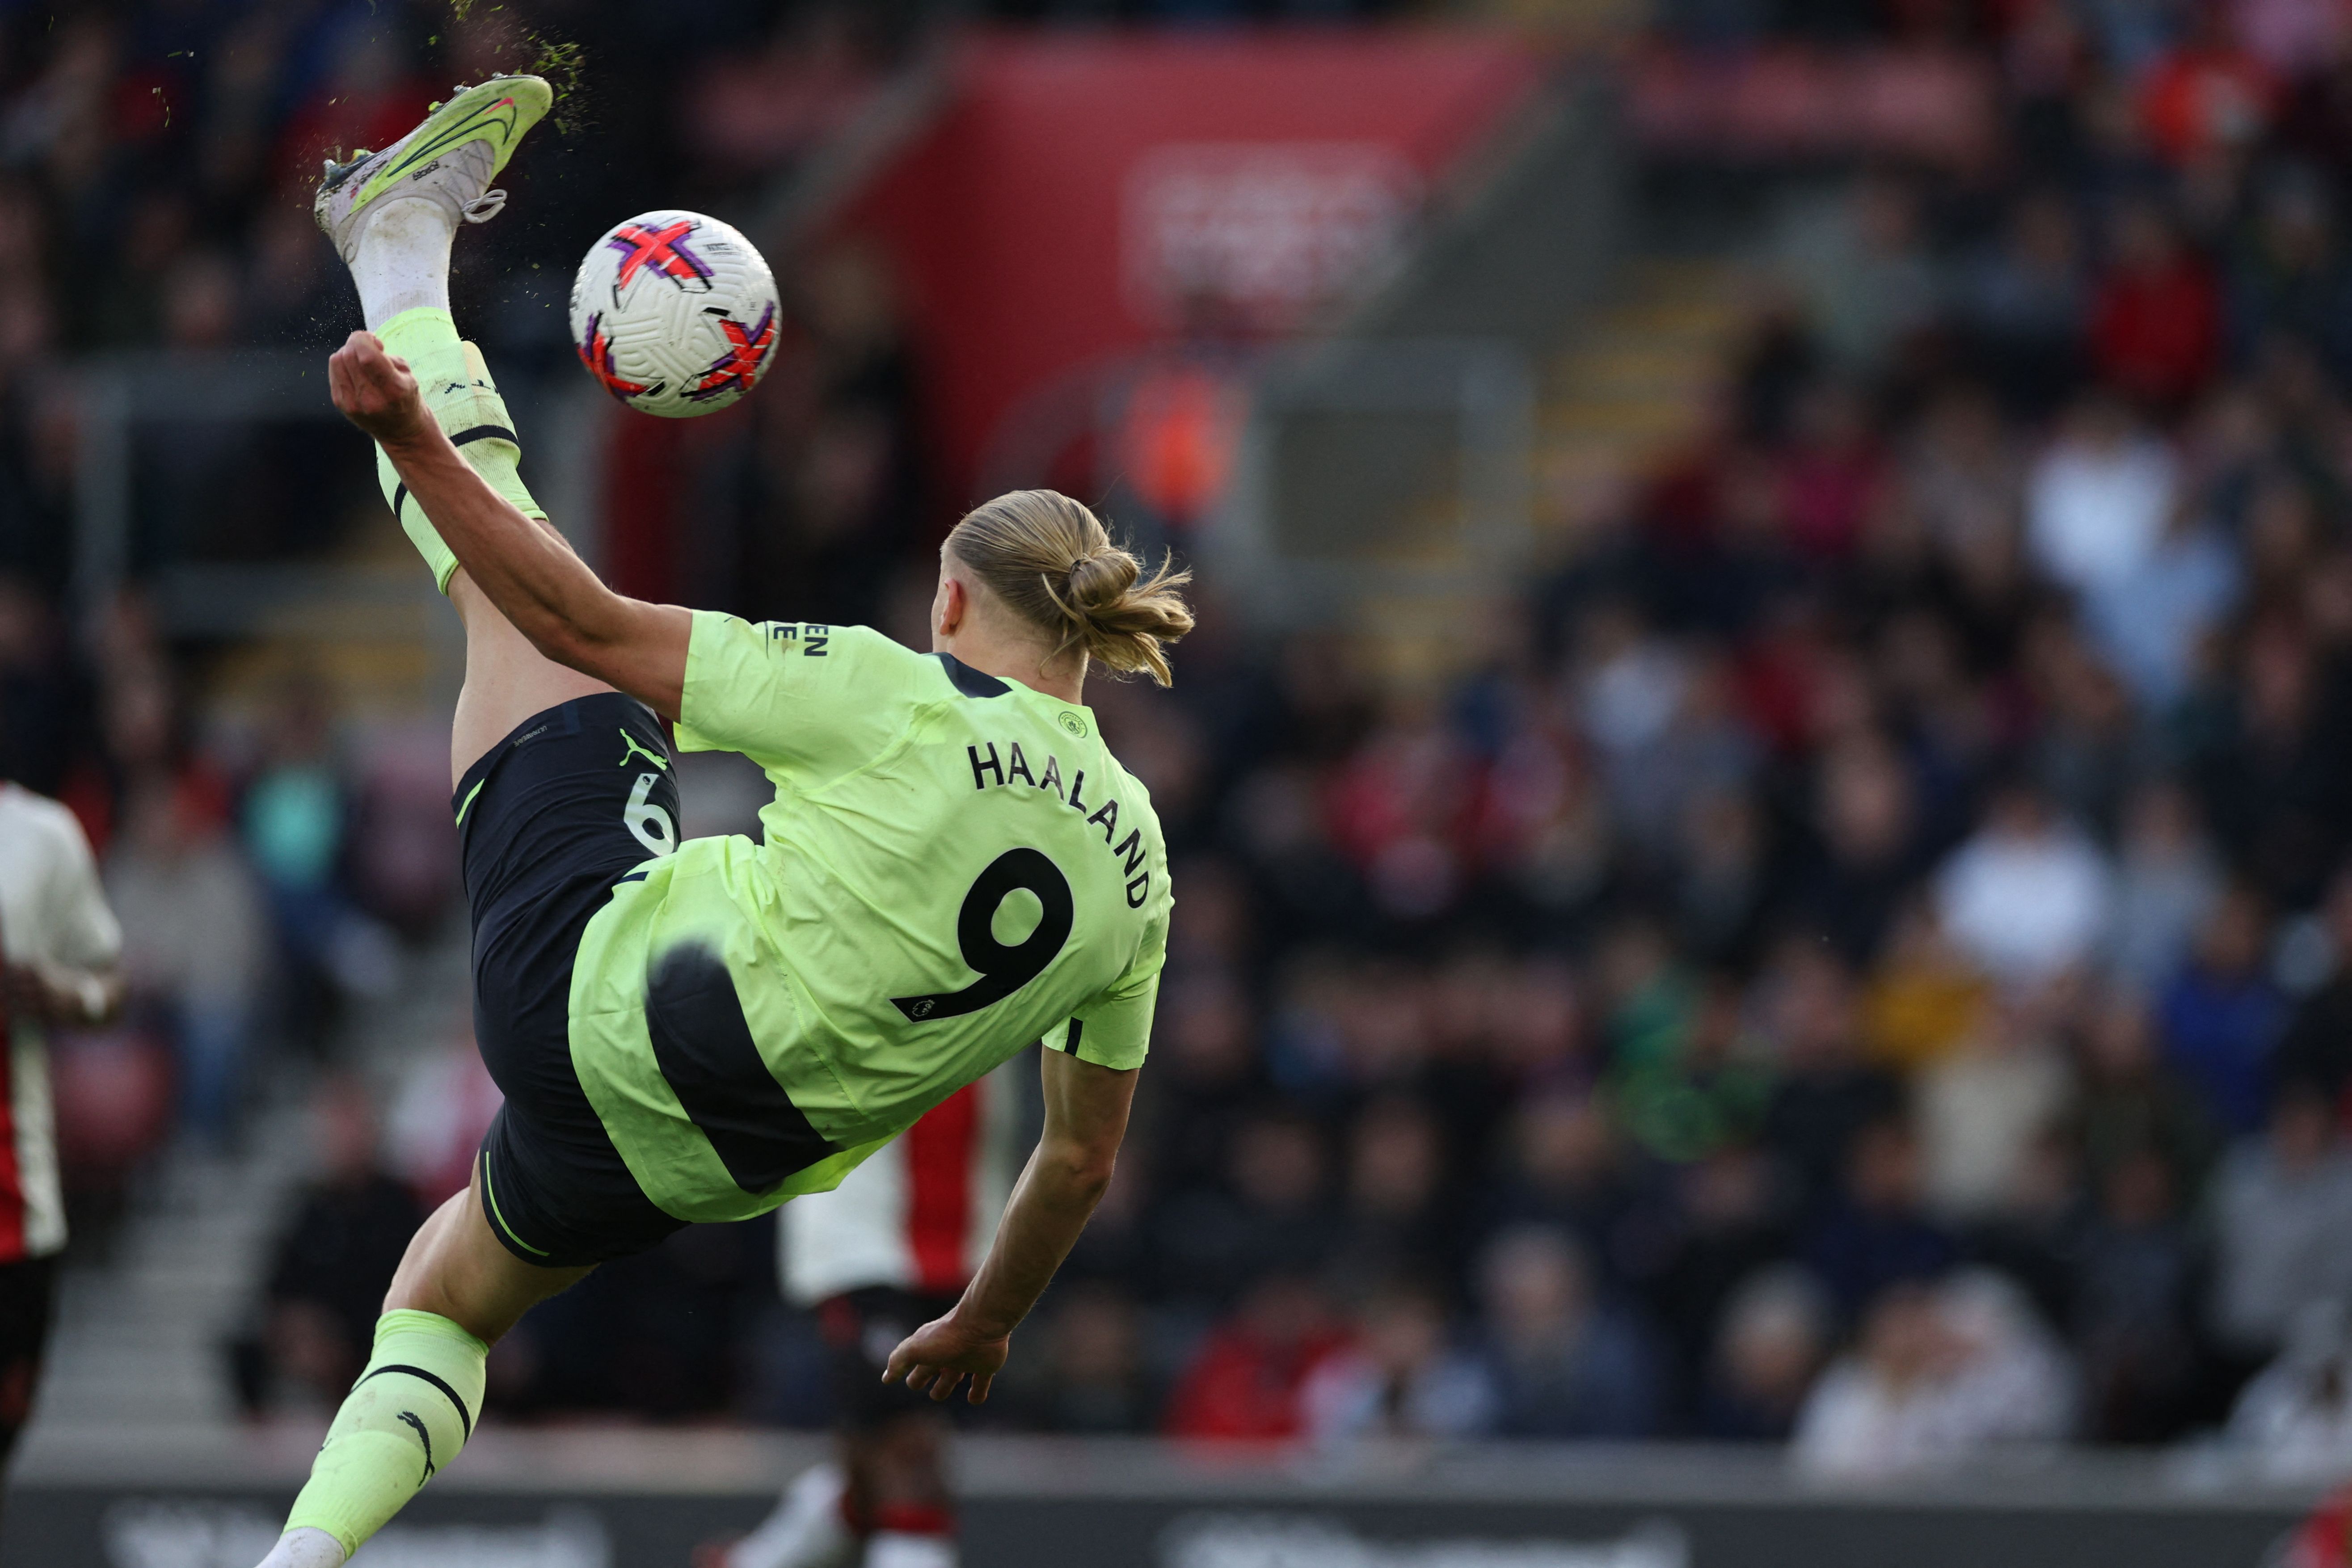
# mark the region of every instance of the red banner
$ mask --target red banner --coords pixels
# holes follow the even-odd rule
[[[956,58],[949,105],[845,210],[838,227],[880,244],[906,291],[950,494],[967,494],[978,457],[1001,422],[1024,397],[1074,371],[1213,321],[1219,331],[1279,334],[1377,275],[1402,251],[1430,189],[1541,79],[1541,60],[1511,35],[1446,31],[1289,29],[1225,33],[979,34]]]

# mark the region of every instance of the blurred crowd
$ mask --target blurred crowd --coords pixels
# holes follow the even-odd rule
[[[1757,305],[1699,435],[1602,506],[1563,489],[1550,522],[1570,542],[1525,597],[1460,628],[1478,668],[1444,691],[1370,690],[1336,646],[1302,638],[1261,658],[1199,638],[1171,700],[1125,691],[1101,703],[1178,842],[1181,913],[1132,1154],[1052,1307],[1052,1350],[1008,1390],[1029,1419],[1061,1427],[1343,1440],[1369,1435],[1772,1439],[1822,1470],[1867,1473],[1951,1462],[2004,1443],[2170,1441],[2211,1432],[2283,1472],[2326,1474],[2352,1458],[2342,1237],[2352,1209],[2352,403],[2351,10],[2326,1],[2111,5],[2022,4],[1756,7],[1743,35],[1935,41],[1979,55],[2000,92],[1999,144],[1961,167],[1879,165],[1788,179]]]
[[[1710,48],[1765,37],[1930,38],[1981,56],[2000,90],[2000,145],[1964,167],[1812,172],[1759,262],[1770,273],[1698,435],[1606,503],[1555,497],[1557,558],[1461,635],[1473,672],[1442,689],[1384,689],[1337,634],[1257,644],[1204,598],[1173,694],[1109,684],[1094,704],[1168,827],[1180,899],[1154,1049],[1119,1179],[991,1404],[992,1421],[1054,1430],[1290,1439],[1695,1436],[1777,1442],[1831,1471],[1933,1466],[2011,1442],[2166,1442],[2212,1430],[2291,1473],[2352,1459],[2352,7],[2333,0],[1710,5],[1663,17]],[[316,683],[289,678],[259,714],[213,724],[184,698],[208,654],[167,637],[134,598],[67,621],[69,414],[32,372],[64,351],[329,342],[351,313],[303,207],[319,147],[379,139],[446,80],[530,54],[559,24],[714,87],[682,118],[592,88],[596,122],[534,176],[596,215],[739,195],[841,122],[904,43],[846,26],[856,8],[719,4],[688,25],[646,7],[560,3],[457,21],[427,5],[152,4],[108,15],[0,10],[0,710],[9,773],[74,805],[104,858],[139,998],[126,1031],[60,1049],[60,1121],[89,1193],[173,1137],[231,1147],[257,1079],[298,1068],[315,1083],[322,1160],[262,1283],[270,1329],[231,1360],[255,1409],[335,1389],[364,1340],[372,1295],[305,1282],[380,1279],[418,1213],[455,1187],[495,1095],[471,1061],[461,1005],[394,1093],[350,1077],[337,1019],[385,993],[451,909],[453,860],[435,770],[354,739]],[[749,613],[903,622],[906,569],[932,538],[908,346],[871,262],[841,251],[801,269],[793,356],[743,419],[677,436],[701,489],[675,592]],[[508,1409],[824,1420],[817,1331],[775,1301],[766,1226],[698,1228],[544,1309],[492,1365]],[[459,280],[512,335],[492,355],[562,357],[527,265]],[[506,236],[562,275],[598,224]],[[65,253],[104,258],[105,288],[71,279]]]

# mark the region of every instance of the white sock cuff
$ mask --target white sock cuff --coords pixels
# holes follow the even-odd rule
[[[347,1560],[337,1539],[325,1531],[304,1527],[289,1531],[281,1537],[259,1568],[341,1568]]]

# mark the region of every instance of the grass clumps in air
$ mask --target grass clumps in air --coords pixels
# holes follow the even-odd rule
[[[549,121],[562,135],[570,136],[579,126],[580,96],[586,63],[584,52],[576,42],[556,40],[533,34],[526,37],[534,53],[527,72],[545,79],[554,90],[555,100]]]

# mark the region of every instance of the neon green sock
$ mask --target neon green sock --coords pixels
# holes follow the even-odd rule
[[[509,416],[477,346],[459,338],[449,311],[433,306],[407,310],[383,324],[378,334],[387,352],[407,362],[418,380],[425,404],[468,462],[499,493],[526,515],[544,522],[546,516],[518,476],[520,447]],[[436,586],[444,592],[457,563],[417,503],[408,494],[389,459],[378,449],[379,482],[401,525],[434,571]]]
[[[342,1405],[285,1526],[287,1531],[311,1527],[334,1536],[348,1556],[375,1533],[441,1468],[454,1459],[470,1436],[484,1392],[487,1346],[449,1319],[417,1310],[387,1311],[379,1321],[371,1361]]]

